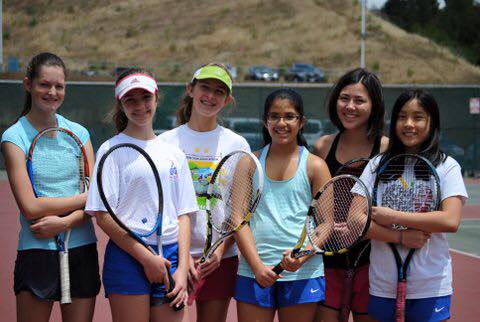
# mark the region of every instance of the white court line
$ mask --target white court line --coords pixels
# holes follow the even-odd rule
[[[462,251],[456,249],[450,248],[449,251],[460,254],[470,257],[477,258],[475,259],[480,259],[480,256],[473,254]]]

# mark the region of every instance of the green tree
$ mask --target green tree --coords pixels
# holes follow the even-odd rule
[[[435,20],[439,12],[439,6],[437,0],[388,0],[381,11],[388,16],[391,21],[406,30],[412,31],[417,27],[426,25]]]

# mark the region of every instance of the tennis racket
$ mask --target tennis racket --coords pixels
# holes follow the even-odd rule
[[[199,262],[201,264],[211,257],[217,248],[229,237],[246,225],[250,220],[257,206],[260,199],[264,181],[264,176],[262,168],[257,158],[252,153],[240,150],[236,150],[223,157],[217,166],[209,181],[206,196],[207,229],[206,240],[202,257]],[[194,301],[206,280],[201,278],[195,285],[195,290],[189,295],[189,303]],[[218,232],[218,238],[212,246],[213,236],[213,231]]]
[[[369,227],[371,215],[371,200],[366,186],[356,177],[349,175],[340,175],[329,180],[320,190],[315,196],[309,208],[304,228],[298,241],[291,253],[291,256],[297,258],[308,255],[322,253],[327,256],[331,256],[344,253],[363,239]],[[305,242],[306,236],[308,236],[312,249],[307,249],[301,250]],[[283,270],[279,262],[272,270],[279,275]]]
[[[162,243],[161,239],[163,212],[163,192],[160,178],[157,168],[149,155],[141,148],[136,145],[128,143],[112,146],[102,157],[99,162],[97,174],[97,183],[100,197],[106,209],[115,222],[133,238],[155,255],[162,256]],[[168,268],[167,270],[169,285],[168,293],[174,289],[175,282]],[[172,308],[177,311],[182,309],[184,304]],[[157,244],[158,252],[153,249],[152,244]],[[165,298],[169,303],[173,298]]]
[[[67,129],[58,127],[51,127],[41,131],[35,136],[29,149],[26,166],[33,190],[36,197],[65,197],[83,193],[88,189],[89,181],[89,167],[85,149],[81,141],[74,133]],[[55,239],[59,253],[60,284],[61,290],[61,304],[66,304],[71,303],[69,260],[68,246],[71,232],[69,230],[56,236]]]
[[[357,267],[364,255],[369,253],[370,243],[369,241],[363,241],[352,247],[350,252],[345,253],[346,268],[343,286],[343,290],[339,315],[339,322],[348,322],[351,309],[351,304],[353,293],[353,281]],[[349,161],[342,165],[334,175],[339,175],[348,174],[359,178],[369,161],[369,158],[357,158]],[[352,256],[354,258],[352,264]]]
[[[379,206],[388,207],[395,210],[414,213],[435,211],[439,208],[441,197],[439,180],[438,175],[433,165],[426,159],[418,155],[406,154],[402,154],[393,157],[390,159],[378,169],[373,191],[373,199],[375,204]],[[394,243],[389,243],[395,259],[398,277],[397,286],[396,311],[395,316],[396,322],[405,322],[405,309],[407,286],[407,271],[415,249],[410,249],[405,258],[405,248],[400,248]],[[406,229],[406,227],[394,225],[394,229]]]
[[[252,153],[239,150],[230,153],[221,159],[211,178],[207,191],[206,205],[207,219],[207,237],[203,255],[200,260],[201,263],[205,262],[223,242],[224,240],[238,231],[248,223],[257,206],[260,199],[264,181],[263,170],[257,158]],[[220,235],[212,246],[212,241],[213,229]]]

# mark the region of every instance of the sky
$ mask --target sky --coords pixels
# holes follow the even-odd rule
[[[387,0],[366,0],[367,2],[367,7],[370,8],[380,8],[384,5]],[[439,1],[441,8],[444,4],[444,1],[442,0]]]

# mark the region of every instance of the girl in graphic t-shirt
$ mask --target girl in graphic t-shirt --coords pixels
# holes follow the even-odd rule
[[[373,207],[372,218],[377,224],[390,227],[394,224],[410,228],[404,232],[419,230],[431,236],[425,245],[414,253],[408,269],[406,315],[408,320],[414,317],[416,321],[444,321],[450,318],[450,305],[452,290],[452,269],[446,233],[456,232],[460,223],[462,205],[468,197],[461,173],[461,169],[458,163],[439,149],[440,123],[439,109],[433,96],[422,90],[410,90],[403,93],[397,98],[392,111],[389,146],[384,153],[370,161],[360,178],[371,191],[375,180],[376,172],[389,158],[402,153],[418,154],[428,159],[436,168],[440,180],[441,202],[439,210],[431,212],[412,214],[383,207]],[[395,321],[397,270],[393,254],[386,242],[376,240],[376,235],[369,231],[372,242],[369,273],[370,287],[369,313],[376,321]],[[401,237],[396,242],[409,248]]]
[[[185,310],[176,311],[171,308],[187,301],[187,278],[189,258],[190,230],[190,215],[198,210],[194,195],[194,190],[185,156],[178,148],[163,141],[156,136],[152,125],[159,98],[156,80],[143,69],[133,68],[126,71],[119,76],[115,85],[115,104],[111,115],[116,127],[118,134],[103,143],[97,152],[98,160],[114,145],[125,143],[137,145],[149,154],[158,171],[162,187],[164,204],[163,212],[162,239],[163,257],[154,255],[130,236],[108,214],[99,194],[96,179],[97,164],[92,179],[85,209],[96,218],[97,223],[110,238],[106,250],[102,277],[106,294],[109,300],[113,321],[182,321],[186,315]],[[167,294],[168,285],[167,269],[169,269],[175,282],[175,288]],[[157,248],[156,240],[151,242],[151,247]],[[172,168],[176,175],[171,175]]]
[[[211,63],[199,68],[194,74],[187,87],[177,112],[178,127],[159,135],[162,139],[177,146],[186,154],[188,161],[197,196],[200,213],[192,217],[191,234],[191,251],[192,259],[190,263],[189,280],[191,288],[190,301],[196,300],[197,316],[197,321],[214,321],[222,322],[226,320],[228,305],[233,294],[238,264],[237,251],[232,239],[228,240],[217,249],[211,258],[199,266],[198,261],[202,254],[206,237],[206,230],[205,197],[209,179],[222,157],[235,150],[243,150],[250,151],[247,141],[241,136],[218,124],[218,113],[226,106],[234,101],[232,93],[232,77],[222,64]]]

